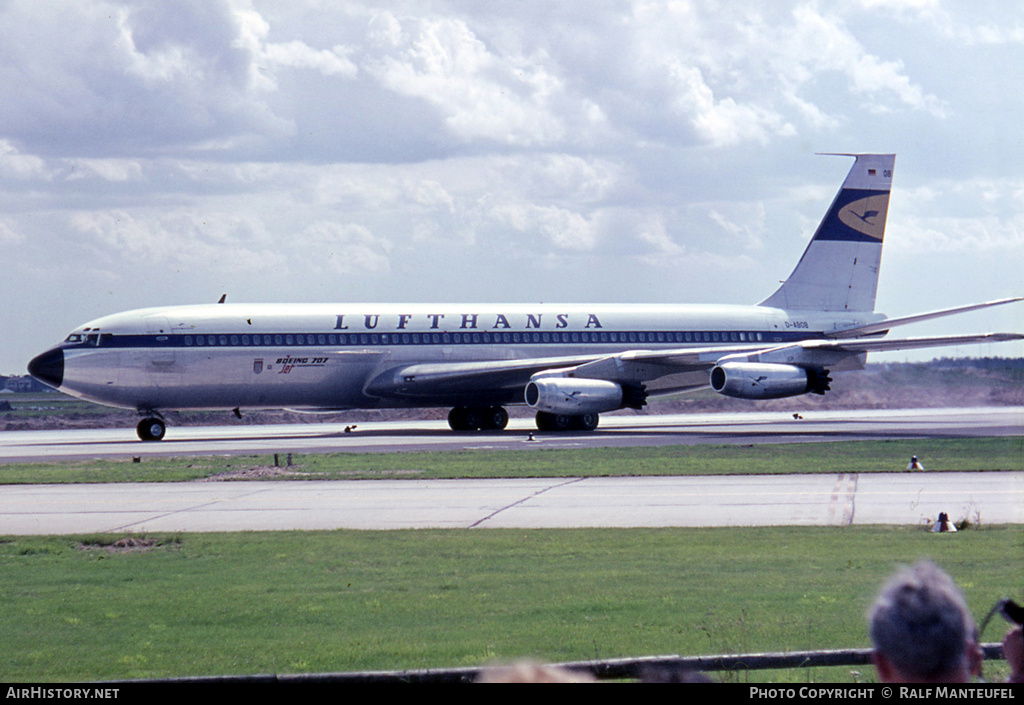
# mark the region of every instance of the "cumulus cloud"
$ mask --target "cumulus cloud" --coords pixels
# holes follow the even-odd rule
[[[49,177],[49,171],[44,160],[35,155],[22,153],[7,140],[0,139],[0,176],[11,177],[18,179],[44,179]]]
[[[540,243],[525,241],[525,245],[539,251],[546,251],[553,247],[558,250],[585,251],[593,249],[597,236],[593,222],[582,214],[565,209],[552,206],[538,206],[527,204],[504,204],[493,209],[490,214],[494,221],[507,226],[521,233],[533,233],[543,236],[544,240]]]
[[[239,23],[231,3],[189,0],[171,5],[95,1],[87,3],[60,0],[52,3],[6,3],[0,13],[0,76],[5,86],[6,108],[0,108],[0,131],[44,153],[65,155],[137,151],[196,145],[213,140],[235,144],[244,135],[280,132],[286,124],[270,114],[250,84],[252,53],[238,43]]]
[[[375,34],[384,55],[370,61],[368,69],[388,90],[422,99],[439,111],[452,133],[466,141],[483,138],[501,143],[525,145],[552,143],[564,138],[564,126],[547,105],[562,89],[560,79],[543,69],[543,58],[512,55],[496,56],[462,19],[407,18],[403,21],[392,15],[383,20],[390,30]]]
[[[143,178],[143,166],[139,161],[126,159],[76,159],[70,161],[70,172],[67,178],[71,181],[88,178],[93,175],[107,182],[122,183],[137,181]]]
[[[385,238],[376,237],[368,228],[355,224],[341,224],[324,221],[319,221],[307,227],[293,244],[314,254],[318,263],[335,273],[368,272],[376,273],[389,271],[390,267],[388,256],[392,248],[391,243]]]
[[[4,220],[0,220],[0,244],[12,246],[20,244],[24,242],[24,236],[20,234],[10,222]]]
[[[913,190],[907,193],[911,214],[901,225],[900,237],[892,243],[892,249],[901,252],[963,253],[968,256],[998,253],[1012,259],[1024,256],[1024,210],[1020,207],[1024,202],[1024,180],[1001,181],[982,178],[962,181],[939,181],[928,187]]]

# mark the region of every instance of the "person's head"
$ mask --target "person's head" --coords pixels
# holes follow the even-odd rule
[[[980,671],[980,657],[974,621],[958,588],[947,574],[929,562],[921,562],[911,568],[900,569],[883,587],[869,611],[870,634],[874,647],[873,660],[881,680],[889,682],[965,682]]]

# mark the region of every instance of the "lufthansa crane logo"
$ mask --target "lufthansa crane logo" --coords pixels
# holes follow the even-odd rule
[[[851,202],[840,210],[838,216],[842,223],[858,232],[878,240],[882,240],[884,232],[889,197],[889,193],[883,193]]]

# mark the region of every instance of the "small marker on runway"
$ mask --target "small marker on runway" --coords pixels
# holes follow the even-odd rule
[[[907,467],[907,470],[924,471],[925,469],[918,459],[918,458],[915,454],[911,459]]]
[[[948,514],[940,511],[938,519],[934,524],[931,531],[936,533],[945,532],[957,532],[956,526],[951,522],[949,520]]]

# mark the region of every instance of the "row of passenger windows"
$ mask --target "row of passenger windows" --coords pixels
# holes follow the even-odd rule
[[[754,342],[763,340],[763,333],[751,332],[623,332],[584,331],[580,332],[522,332],[417,333],[280,334],[268,335],[184,335],[184,346],[239,346],[382,345],[457,344],[522,343],[675,343]]]

